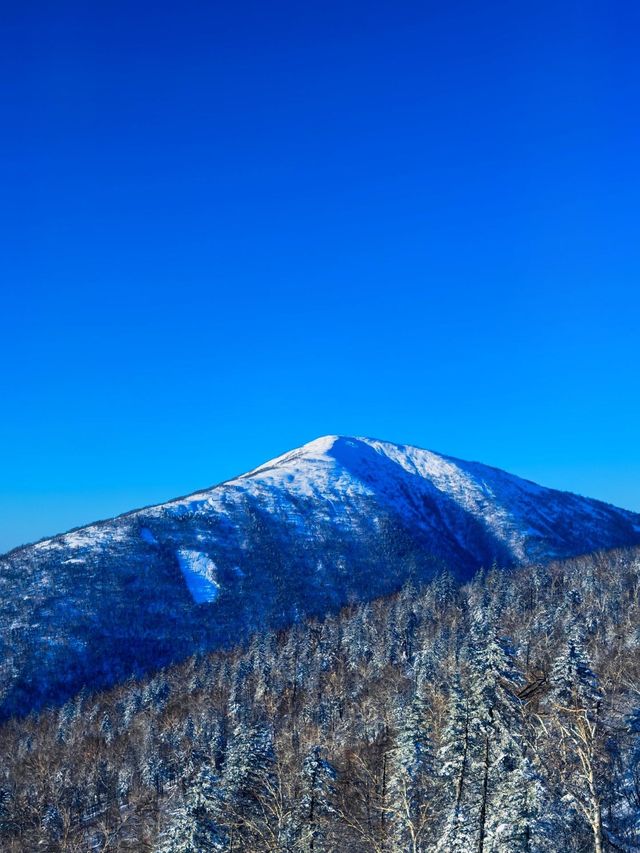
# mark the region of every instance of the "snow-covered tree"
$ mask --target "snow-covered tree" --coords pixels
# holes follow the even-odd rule
[[[475,849],[480,853],[517,853],[528,850],[529,827],[526,805],[527,780],[523,723],[516,687],[519,677],[514,665],[513,653],[508,642],[499,636],[494,617],[481,600],[472,614],[472,623],[466,655],[468,670],[468,686],[464,698],[459,688],[452,691],[447,728],[442,748],[443,774],[454,782],[453,789],[449,788],[445,827],[437,846],[438,851],[456,853]]]
[[[335,789],[336,771],[330,763],[323,755],[323,749],[319,746],[314,744],[305,757],[302,764],[300,790],[297,805],[292,816],[293,836],[295,840],[295,849],[305,853],[318,853],[323,850],[326,832],[326,824],[324,819],[334,813],[333,801],[335,797]]]
[[[156,853],[216,853],[227,849],[228,837],[223,828],[218,824],[217,819],[222,807],[219,779],[212,774],[208,768],[203,768],[189,786],[182,802],[171,812],[168,824],[163,833]]]
[[[419,686],[407,709],[399,709],[399,722],[395,746],[391,753],[389,781],[385,807],[388,812],[391,829],[391,849],[396,853],[417,853],[426,849],[427,834],[434,817],[433,802],[433,758],[427,706]]]
[[[618,754],[612,788],[613,792],[611,814],[614,819],[615,829],[609,828],[608,837],[619,850],[640,850],[640,708],[635,708],[625,721],[626,736]]]
[[[466,843],[471,843],[470,835],[464,831],[472,829],[465,820],[463,803],[466,803],[466,788],[469,779],[470,769],[471,736],[470,725],[470,711],[467,697],[461,686],[459,674],[456,674],[450,686],[447,704],[446,722],[443,728],[438,756],[439,774],[445,782],[440,786],[439,805],[441,813],[446,815],[446,823],[441,828],[438,850],[444,851],[448,849],[455,853]]]
[[[244,838],[243,844],[247,844],[246,838],[261,832],[265,821],[269,821],[274,811],[272,806],[277,787],[272,730],[268,724],[260,722],[252,723],[246,722],[236,724],[229,743],[220,783],[220,821],[226,828],[232,839]]]
[[[586,650],[581,630],[574,624],[564,648],[553,663],[550,675],[551,688],[548,697],[550,723],[555,734],[553,760],[548,764],[556,774],[556,781],[564,793],[564,797],[585,820],[591,831],[595,853],[604,851],[604,834],[602,808],[603,777],[609,760],[601,708],[603,696]]]

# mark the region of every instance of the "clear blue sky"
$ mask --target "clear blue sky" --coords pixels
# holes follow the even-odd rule
[[[0,132],[2,278],[0,437],[0,550],[76,525],[207,486],[326,432],[371,435],[491,463],[533,479],[640,510],[640,219],[639,6],[633,3],[223,2],[32,3],[27,0],[3,8]]]

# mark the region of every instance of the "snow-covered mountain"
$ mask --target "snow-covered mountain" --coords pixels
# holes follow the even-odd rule
[[[482,464],[465,462],[421,449],[369,439],[327,435],[235,479],[196,494],[99,523],[16,550],[0,558],[1,710],[7,714],[65,698],[83,685],[101,686],[204,649],[232,644],[260,627],[281,627],[305,615],[319,614],[346,603],[389,593],[408,579],[423,580],[446,565],[462,578],[495,562],[504,567],[640,542],[640,516],[603,503],[542,487]]]

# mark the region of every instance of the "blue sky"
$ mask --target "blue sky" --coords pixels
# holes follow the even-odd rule
[[[4,10],[0,144],[3,196],[0,206],[3,275],[0,396],[0,550],[89,521],[207,486],[324,433],[371,435],[483,461],[537,480],[640,510],[639,217],[638,6],[628,3],[217,3],[62,3],[23,3]]]

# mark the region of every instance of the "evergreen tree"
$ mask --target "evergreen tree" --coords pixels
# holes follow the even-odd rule
[[[446,815],[445,823],[441,828],[437,851],[456,853],[464,849],[464,844],[471,844],[470,825],[465,821],[464,808],[467,801],[466,794],[466,787],[469,781],[471,738],[469,704],[460,682],[460,675],[456,673],[449,691],[446,720],[438,753],[439,772],[445,783],[440,789],[439,804],[441,814]]]
[[[269,807],[276,789],[275,774],[275,757],[271,727],[265,723],[237,723],[230,740],[220,785],[220,822],[227,827],[233,844],[238,840],[246,848],[247,838],[260,832],[261,825],[268,819]]]
[[[555,733],[555,753],[549,762],[549,766],[564,797],[586,821],[591,832],[595,853],[604,851],[604,832],[602,810],[602,797],[603,779],[609,759],[601,711],[602,694],[584,643],[580,629],[575,624],[571,629],[564,649],[554,662],[550,676],[551,688],[548,698],[551,724]]]
[[[156,853],[216,853],[227,849],[227,835],[215,820],[221,809],[221,797],[218,779],[212,775],[208,768],[203,768],[189,787],[182,802],[171,814],[168,826],[162,836]]]
[[[575,623],[570,629],[564,649],[556,658],[552,666],[549,678],[550,685],[549,700],[556,709],[571,711],[582,708],[589,713],[594,713],[601,699],[597,678],[592,670],[591,662],[586,651],[582,631]]]
[[[42,820],[42,827],[47,834],[50,841],[54,843],[59,841],[62,835],[63,829],[63,820],[59,810],[55,805],[50,805],[46,807]]]
[[[107,745],[108,746],[112,743],[114,735],[111,718],[108,712],[104,710],[100,723],[99,731],[102,737]]]
[[[323,755],[321,747],[314,745],[306,755],[302,764],[300,794],[293,818],[293,834],[295,838],[295,849],[305,853],[324,850],[326,832],[324,819],[334,813],[333,804],[335,792],[336,771]]]
[[[450,744],[447,771],[457,779],[453,798],[449,797],[449,805],[444,832],[437,846],[438,851],[455,853],[472,850],[482,853],[517,853],[528,850],[529,827],[526,808],[526,789],[525,742],[520,704],[515,693],[515,685],[519,678],[513,662],[513,653],[508,643],[499,636],[494,615],[490,613],[485,601],[479,600],[472,615],[472,624],[466,653],[469,683],[466,702],[462,705],[456,695],[451,710],[449,740],[455,735],[459,737],[457,754]]]
[[[419,687],[408,708],[399,712],[400,719],[395,748],[391,754],[389,786],[386,807],[390,817],[391,831],[391,848],[394,853],[417,852],[425,850],[427,830],[433,820],[432,795],[433,760],[430,734],[427,716],[427,706]]]

